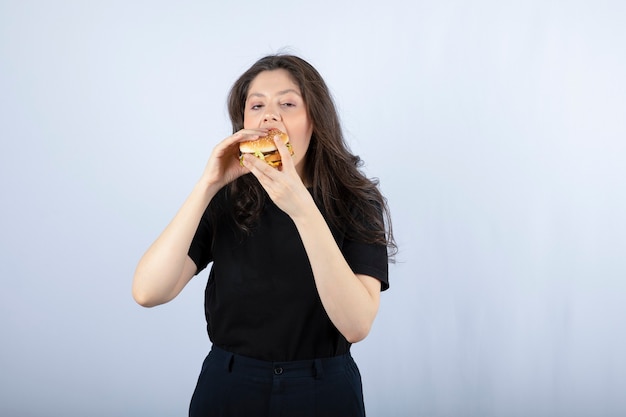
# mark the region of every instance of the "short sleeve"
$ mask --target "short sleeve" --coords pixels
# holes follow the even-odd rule
[[[222,188],[215,196],[204,213],[193,238],[189,249],[188,254],[195,264],[197,268],[196,275],[206,268],[209,263],[213,261],[213,244],[215,228],[212,223],[212,219],[216,218],[223,209],[226,199],[226,189]],[[212,216],[213,212],[217,215]]]
[[[346,239],[343,243],[342,248],[342,252],[348,264],[355,274],[361,274],[371,276],[381,281],[381,291],[385,291],[389,288],[388,273],[388,256],[386,246],[381,244],[371,244],[354,241]]]
[[[209,213],[207,209],[203,215],[191,243],[188,254],[195,264],[197,269],[196,271],[196,275],[206,268],[208,264],[213,260],[212,251],[213,229],[209,220]]]
[[[389,259],[387,250],[387,246],[383,243],[366,243],[354,237],[353,233],[347,230],[344,236],[343,241],[340,246],[345,259],[355,274],[361,274],[370,276],[377,279],[381,282],[381,292],[389,289],[388,270]],[[356,221],[360,221],[367,225],[373,231],[377,227],[366,220],[356,207],[352,207],[351,214]],[[382,223],[383,211],[381,205],[375,204]]]

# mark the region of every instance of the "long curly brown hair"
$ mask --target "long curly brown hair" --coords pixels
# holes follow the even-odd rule
[[[244,127],[244,109],[249,86],[260,72],[281,69],[287,70],[300,89],[313,129],[309,146],[305,159],[305,175],[312,187],[313,198],[324,214],[331,227],[348,233],[347,238],[371,243],[387,245],[389,258],[392,262],[397,249],[393,236],[389,209],[386,200],[378,190],[378,179],[368,179],[359,169],[362,165],[361,159],[351,153],[345,142],[334,102],[326,84],[316,69],[303,59],[292,55],[278,54],[263,57],[242,74],[229,91],[228,108],[234,134]],[[245,175],[230,183],[228,192],[234,206],[233,215],[236,223],[243,232],[249,233],[258,219],[266,198],[265,192],[253,175]]]

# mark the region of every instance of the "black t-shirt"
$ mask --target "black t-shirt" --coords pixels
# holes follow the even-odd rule
[[[350,345],[328,318],[317,292],[311,267],[301,239],[293,221],[267,197],[258,224],[249,236],[240,232],[229,213],[230,203],[223,188],[213,199],[210,208],[216,207],[218,215],[214,225],[207,210],[202,218],[189,250],[189,255],[200,271],[213,261],[205,293],[205,310],[209,338],[215,345],[232,352],[269,361],[286,361],[329,357],[349,352]],[[346,239],[344,235],[332,230],[336,242],[354,273],[369,275],[381,281],[381,290],[388,289],[388,262],[386,246],[361,243]]]

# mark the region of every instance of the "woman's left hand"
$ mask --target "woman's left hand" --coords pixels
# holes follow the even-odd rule
[[[270,197],[279,208],[293,218],[297,216],[305,214],[307,209],[316,207],[311,195],[305,186],[297,171],[292,157],[283,141],[274,139],[282,160],[282,164],[278,169],[271,166],[253,155],[247,154],[243,156],[243,164],[259,181]]]

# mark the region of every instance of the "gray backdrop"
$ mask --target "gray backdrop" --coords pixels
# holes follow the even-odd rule
[[[366,161],[365,172],[379,178],[392,210],[400,253],[370,337],[353,348],[362,371],[369,417],[614,416],[626,414],[625,258],[626,58],[626,3],[619,1],[330,1],[290,2],[132,1],[50,1],[0,0],[0,194],[3,200],[0,221],[0,415],[15,417],[184,416],[203,359],[209,349],[202,309],[206,270],[168,305],[146,310],[134,304],[129,290],[138,258],[175,213],[197,179],[214,144],[230,133],[225,107],[226,92],[237,76],[262,55],[284,49],[308,59],[324,75],[337,101],[351,148]]]

